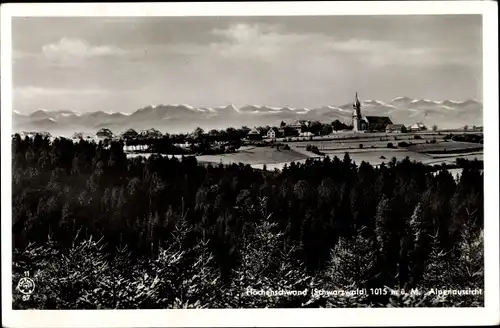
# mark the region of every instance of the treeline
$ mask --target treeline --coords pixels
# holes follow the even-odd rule
[[[203,129],[199,128],[188,134],[161,134],[158,130],[153,136],[146,133],[140,134],[136,131],[132,129],[125,131],[120,138],[124,146],[132,147],[146,152],[150,152],[166,154],[213,154],[228,153],[236,151],[241,145],[242,141],[246,136],[250,129],[246,127],[242,127],[238,129],[230,128],[219,130],[214,129],[206,133]],[[110,140],[106,140],[106,144],[109,144]]]
[[[200,166],[194,157],[168,158],[157,156],[127,159],[120,142],[112,142],[108,147],[82,140],[78,142],[60,138],[50,142],[48,138],[21,139],[17,134],[13,139],[13,176],[12,205],[14,281],[30,270],[37,283],[37,293],[27,302],[21,301],[15,292],[14,308],[71,308],[288,307],[385,306],[389,304],[403,306],[482,306],[482,298],[461,298],[427,299],[381,295],[346,298],[316,299],[310,293],[302,297],[262,298],[245,296],[245,288],[301,290],[308,288],[442,288],[483,288],[482,232],[483,226],[483,175],[478,166],[466,164],[458,183],[446,169],[434,175],[424,164],[395,160],[376,168],[366,163],[356,166],[348,156],[289,165],[280,172],[258,171],[242,164],[226,166]]]

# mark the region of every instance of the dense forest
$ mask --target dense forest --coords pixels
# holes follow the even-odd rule
[[[483,306],[483,295],[398,295],[384,292],[322,297],[311,293],[313,289],[336,290],[410,290],[483,288],[483,174],[477,162],[462,161],[463,172],[458,181],[446,170],[437,170],[416,162],[393,160],[378,167],[366,163],[354,164],[347,154],[341,159],[310,160],[302,164],[292,163],[281,171],[261,171],[242,164],[225,166],[198,165],[195,157],[171,158],[156,156],[127,159],[121,142],[112,142],[107,146],[82,140],[75,142],[60,137],[52,141],[39,135],[30,139],[15,135],[12,140],[13,153],[12,218],[13,240],[13,308],[62,309],[167,308],[324,307],[409,306]],[[15,291],[16,283],[27,270],[36,284],[36,289],[28,301],[21,300],[21,294]],[[248,287],[258,290],[308,290],[304,295],[283,297],[249,296],[246,292]]]

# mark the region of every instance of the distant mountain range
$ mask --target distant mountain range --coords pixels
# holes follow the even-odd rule
[[[282,121],[290,121],[299,119],[314,120],[325,122],[331,122],[337,119],[346,123],[351,123],[352,110],[352,102],[343,105],[312,108],[273,107],[256,105],[249,105],[238,108],[232,105],[213,108],[197,108],[187,105],[152,105],[139,109],[132,113],[93,111],[95,112],[79,113],[68,110],[51,110],[39,109],[28,115],[13,111],[13,131],[45,131],[55,134],[67,135],[76,132],[95,132],[101,128],[106,127],[117,133],[129,128],[139,129],[156,128],[163,132],[175,133],[192,131],[198,126],[206,130],[216,128],[239,127],[245,125],[250,127],[262,125],[277,125]],[[366,115],[389,116],[394,123],[410,124],[421,122],[429,126],[436,124],[442,128],[453,128],[468,125],[483,125],[483,106],[481,102],[475,100],[457,101],[446,100],[438,101],[423,99],[414,99],[407,97],[397,97],[388,102],[373,100],[362,100],[362,114]]]

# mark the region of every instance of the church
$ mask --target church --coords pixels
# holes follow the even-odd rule
[[[363,116],[361,113],[361,103],[359,100],[357,93],[356,94],[355,102],[353,104],[353,131],[356,132],[368,131],[373,132],[385,132],[387,126],[393,124],[389,117],[381,116]]]

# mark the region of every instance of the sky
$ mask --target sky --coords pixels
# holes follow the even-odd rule
[[[26,114],[41,109],[55,110],[132,112],[149,105],[164,104],[187,104],[198,107],[241,106],[252,104],[275,106],[308,107],[344,104],[353,100],[356,91],[362,99],[374,99],[386,101],[398,96],[439,100],[457,100],[476,99],[482,101],[482,23],[480,15],[416,15],[380,16],[221,17],[132,17],[12,18],[13,67],[13,109]]]

